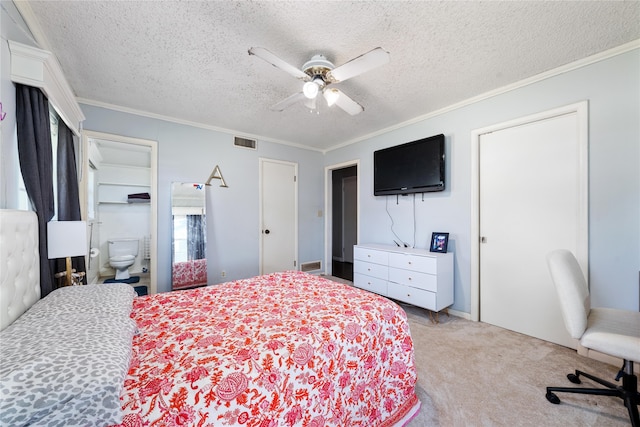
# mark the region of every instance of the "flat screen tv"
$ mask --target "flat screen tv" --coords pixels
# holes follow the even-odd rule
[[[434,136],[379,150],[374,152],[374,196],[444,191],[445,187],[445,167],[444,134]]]

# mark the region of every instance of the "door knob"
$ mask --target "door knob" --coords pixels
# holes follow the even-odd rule
[[[269,228],[268,230],[267,228],[264,232],[265,234],[269,234],[270,232]]]

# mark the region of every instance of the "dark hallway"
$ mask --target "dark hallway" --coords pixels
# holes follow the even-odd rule
[[[332,170],[332,275],[346,280],[353,281],[353,245],[357,244],[357,165]]]
[[[332,263],[332,275],[346,280],[353,281],[353,263],[349,262],[344,262],[333,260]]]

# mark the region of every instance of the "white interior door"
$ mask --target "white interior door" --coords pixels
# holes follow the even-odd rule
[[[261,261],[260,274],[267,274],[278,271],[297,269],[297,164],[286,162],[264,159],[260,159],[260,184],[261,231],[260,235]]]
[[[586,160],[586,141],[581,137],[579,113],[574,111],[511,126],[480,135],[479,144],[480,311],[480,320],[528,335],[570,347],[575,345],[565,330],[557,296],[546,265],[546,253],[558,248],[566,248],[576,254],[586,272],[587,245]]]
[[[353,246],[357,244],[357,176],[343,178],[342,185],[342,243],[343,261],[353,263]]]

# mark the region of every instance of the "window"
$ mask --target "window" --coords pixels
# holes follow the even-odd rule
[[[56,112],[50,108],[50,129],[51,133],[52,155],[52,163],[53,161],[52,170],[53,183],[54,201],[54,215],[52,220],[57,220],[58,191],[57,186],[57,159],[58,137],[58,121],[59,119]]]
[[[58,132],[58,115],[54,110],[50,108],[50,120],[52,151],[52,159],[53,163],[52,172],[54,196],[55,205],[57,206],[57,178],[57,156]],[[22,210],[34,210],[32,206],[26,190],[19,163],[19,156],[16,160],[18,165],[17,172],[17,185],[18,189],[17,194],[17,209]],[[57,216],[57,208],[54,212],[54,220]],[[18,154],[17,149],[16,151],[16,157]]]
[[[174,256],[173,263],[188,261],[188,257],[187,220],[186,215],[178,215],[173,215],[173,225],[174,223],[173,233]]]
[[[88,220],[92,220],[96,219],[95,206],[96,201],[95,197],[96,189],[96,168],[91,163],[88,168],[87,183],[87,208],[88,206],[87,214]]]

